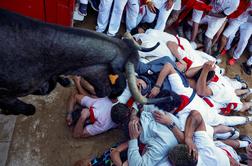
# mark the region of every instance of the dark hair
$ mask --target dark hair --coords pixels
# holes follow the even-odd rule
[[[115,105],[114,105],[111,110],[111,117],[113,122],[117,124],[120,124],[124,134],[126,138],[129,138],[129,135],[128,124],[130,120],[130,110],[127,106],[126,104],[119,103]]]
[[[189,155],[189,150],[187,145],[183,144],[179,144],[174,147],[174,148],[170,150],[168,154],[168,158],[171,162],[173,164],[177,166],[196,166],[198,161],[193,159],[192,155],[190,153]]]
[[[113,122],[117,124],[121,124],[130,119],[130,110],[127,106],[126,104],[118,103],[114,105],[111,109],[111,117]]]
[[[115,84],[111,84],[111,92],[109,96],[107,96],[111,99],[114,99],[121,95],[126,87],[126,77],[122,74],[118,74],[118,77],[116,81],[115,80]]]
[[[191,78],[197,82],[201,74],[203,69],[202,68]],[[209,71],[207,77],[207,81],[206,79],[207,82],[213,78],[215,74],[215,71]]]
[[[158,108],[168,112],[172,111],[173,109],[179,107],[182,101],[181,100],[180,96],[174,92],[173,91],[163,90],[157,95],[156,99],[157,98],[163,98],[167,97],[167,99],[163,100],[162,100],[154,105],[158,107]]]

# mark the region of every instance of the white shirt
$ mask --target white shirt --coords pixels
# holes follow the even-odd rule
[[[214,102],[225,104],[227,104],[233,102],[237,103],[241,103],[240,98],[236,95],[235,90],[232,86],[229,81],[229,78],[225,76],[222,76],[218,74],[217,75],[219,79],[217,82],[210,82],[208,85],[208,86],[212,91],[213,95],[210,96],[210,98],[214,100]]]
[[[198,161],[197,166],[230,166],[230,162],[228,157],[226,153],[221,149],[215,146],[214,142],[213,141],[207,134],[205,131],[198,131],[194,133],[194,142],[198,150]]]
[[[108,97],[100,98],[95,99],[87,96],[85,96],[81,101],[81,105],[90,108],[92,105],[93,107],[94,116],[96,120],[94,123],[94,124],[87,125],[86,128],[89,134],[94,135],[96,135],[106,131],[117,126],[112,120],[111,117],[111,111],[112,103],[110,99]]]
[[[177,145],[178,143],[175,137],[172,132],[166,126],[156,122],[152,114],[151,110],[156,110],[158,109],[151,106],[149,108],[145,108],[143,112],[142,111],[140,120],[142,125],[142,132],[140,135],[140,141],[146,145],[146,149],[145,153],[141,156],[139,153],[139,150],[136,139],[132,140],[129,141],[128,156],[128,161],[130,166],[158,166],[163,165],[170,166],[170,164],[167,157],[168,155],[168,151]],[[168,113],[176,124],[180,125],[179,124],[178,120],[173,115]]]

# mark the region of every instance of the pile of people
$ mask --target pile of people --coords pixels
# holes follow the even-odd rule
[[[239,116],[236,112],[245,112],[243,115],[252,113],[252,100],[244,101],[252,92],[252,90],[243,79],[238,76],[231,78],[225,75],[225,70],[218,65],[220,55],[230,54],[232,58],[227,61],[231,65],[235,64],[244,51],[248,44],[251,58],[246,62],[242,63],[243,70],[250,75],[252,63],[252,44],[251,40],[252,26],[252,8],[251,0],[191,0],[187,1],[173,0],[125,0],[119,1],[91,0],[91,6],[99,11],[96,32],[105,33],[110,36],[116,36],[120,26],[124,8],[126,13],[126,30],[132,34],[135,42],[144,47],[153,47],[158,41],[160,45],[151,52],[139,52],[140,60],[136,68],[137,86],[142,95],[148,98],[163,98],[154,104],[143,105],[135,101],[130,92],[124,75],[109,75],[112,91],[109,96],[102,98],[96,97],[94,88],[84,78],[74,77],[76,91],[70,96],[67,108],[67,115],[66,119],[68,126],[72,128],[74,138],[83,138],[93,136],[107,131],[116,127],[121,128],[127,140],[111,151],[111,159],[115,165],[176,165],[180,166],[207,165],[229,166],[247,162],[251,164],[252,156],[252,138],[247,135],[242,135],[235,126],[240,125],[245,125],[252,122],[252,116]],[[77,12],[87,16],[87,2],[81,1]],[[247,148],[247,155],[237,153],[236,149]],[[207,28],[198,26],[201,24],[207,24]]]

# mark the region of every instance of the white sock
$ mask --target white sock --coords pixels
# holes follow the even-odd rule
[[[248,141],[244,141],[238,140],[239,144],[240,144],[239,147],[242,148],[246,147],[250,144],[249,143]]]
[[[214,137],[217,139],[222,139],[223,140],[228,138],[232,135],[231,132],[227,132],[225,133],[216,133]]]

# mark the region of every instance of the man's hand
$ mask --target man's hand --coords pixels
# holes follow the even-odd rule
[[[186,138],[185,141],[186,146],[187,145],[189,150],[189,154],[193,157],[194,160],[198,160],[198,153],[196,145],[194,144],[192,139],[190,138]]]
[[[150,98],[154,98],[155,97],[159,94],[160,90],[161,89],[157,87],[153,87],[149,95]]]
[[[176,65],[179,71],[183,72],[186,71],[187,67],[187,65],[183,60],[179,60],[181,61],[176,62]]]
[[[130,139],[137,139],[139,136],[141,132],[141,128],[139,123],[139,119],[134,119],[130,121],[128,127],[129,125],[129,131]]]
[[[150,2],[147,2],[147,6],[149,10],[153,13],[156,13],[156,8],[153,2],[152,1],[148,1]]]
[[[167,10],[171,9],[172,5],[173,7],[174,1],[175,0],[167,0],[166,3],[166,10]]]
[[[153,114],[156,121],[160,123],[165,125],[169,125],[173,122],[169,115],[167,115],[161,112],[157,111],[156,110]]]
[[[206,62],[203,66],[203,70],[207,71],[210,72],[208,71],[213,71],[215,68],[215,62],[213,61],[210,61]]]

